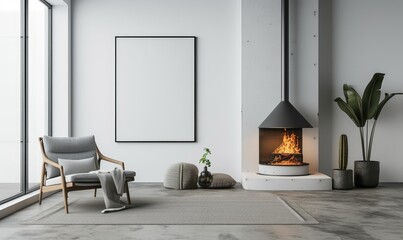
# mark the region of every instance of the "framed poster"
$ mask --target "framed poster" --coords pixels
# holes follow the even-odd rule
[[[192,36],[115,36],[115,142],[196,142],[196,37]]]

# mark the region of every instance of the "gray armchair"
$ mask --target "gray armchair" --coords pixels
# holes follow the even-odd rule
[[[43,161],[40,185],[39,203],[41,205],[43,193],[58,190],[62,190],[64,199],[65,212],[68,213],[68,192],[72,191],[81,190],[94,189],[94,196],[96,196],[96,189],[102,187],[96,174],[87,172],[99,169],[102,160],[119,165],[124,171],[125,169],[124,162],[120,161],[104,156],[99,150],[95,142],[94,136],[78,137],[53,137],[45,136],[39,138]],[[131,171],[125,171],[126,178],[125,189],[128,204],[131,204],[128,182],[134,181],[135,172]]]

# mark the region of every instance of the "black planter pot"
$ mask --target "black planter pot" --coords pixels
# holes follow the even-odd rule
[[[333,189],[342,190],[349,190],[353,188],[353,173],[352,169],[345,169],[347,170],[341,169],[333,169],[333,173],[332,180]]]
[[[207,188],[211,185],[213,178],[211,173],[207,170],[207,166],[205,166],[203,171],[201,172],[199,177],[198,180],[198,184],[203,188]]]
[[[356,187],[367,188],[373,188],[378,186],[379,182],[380,165],[378,161],[355,161],[354,164],[354,182]]]

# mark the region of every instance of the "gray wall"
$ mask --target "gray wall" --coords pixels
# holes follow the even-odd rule
[[[252,0],[250,1],[242,1],[242,151],[242,171],[247,172],[257,172],[259,159],[258,132],[258,127],[268,115],[281,100],[281,0]],[[309,129],[304,129],[303,149],[304,161],[310,164],[310,171],[316,171],[318,163],[318,140],[317,136],[318,112],[318,40],[317,36],[318,29],[317,0],[306,0],[302,1],[290,1],[290,59],[290,101],[315,128]]]
[[[403,2],[398,0],[379,1],[375,0],[335,0],[331,1],[320,1],[321,25],[320,37],[321,41],[320,58],[320,158],[321,171],[330,172],[332,167],[337,167],[337,159],[338,139],[340,134],[345,133],[349,136],[350,161],[349,168],[353,168],[353,160],[362,159],[358,128],[354,126],[352,122],[337,106],[332,100],[337,97],[342,95],[342,84],[347,83],[355,87],[361,94],[370,79],[375,72],[382,72],[386,74],[383,86],[383,92],[403,92],[403,74],[402,61],[403,51],[402,45],[403,39],[403,33],[400,29],[403,24]],[[399,96],[391,100],[384,109],[378,121],[373,148],[373,159],[381,161],[381,171],[380,180],[384,182],[403,182],[401,171],[403,167],[400,150],[402,143],[403,129],[402,125],[403,117],[402,105],[403,97]]]

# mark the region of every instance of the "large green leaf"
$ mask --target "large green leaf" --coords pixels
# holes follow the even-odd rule
[[[338,104],[339,108],[349,116],[357,127],[361,127],[361,122],[357,116],[356,115],[353,109],[344,101],[339,97],[334,100],[337,104]]]
[[[365,89],[362,100],[363,104],[363,114],[366,120],[367,119],[372,119],[377,111],[381,93],[381,88],[385,73],[375,73]]]
[[[374,119],[376,120],[378,119],[381,112],[386,103],[394,96],[397,95],[403,95],[403,93],[393,93],[391,94],[385,93],[385,98],[381,101],[377,107],[376,111],[374,115]]]
[[[366,121],[366,120],[363,116],[362,100],[360,96],[354,88],[346,84],[344,84],[343,87],[343,91],[346,98],[346,102],[354,112],[356,117],[357,117],[359,124],[358,126],[364,126]]]

